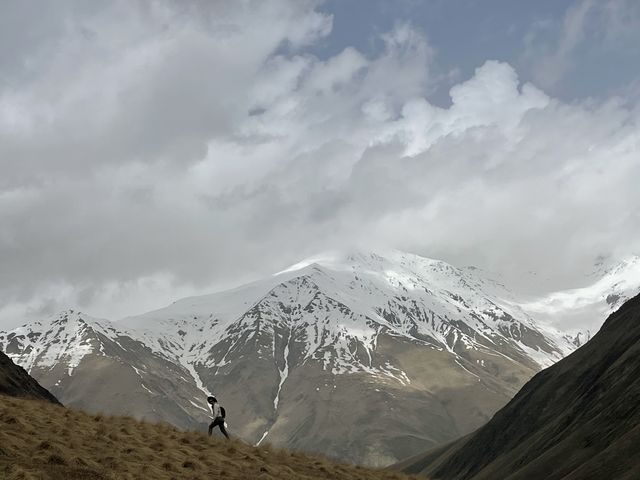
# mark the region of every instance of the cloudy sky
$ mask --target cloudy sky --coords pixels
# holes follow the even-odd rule
[[[531,269],[550,279],[548,289],[576,284],[598,255],[622,256],[640,252],[640,2],[633,0],[542,0],[534,2],[491,0],[166,1],[4,1],[0,5],[0,325],[73,307],[96,316],[115,318],[159,307],[186,295],[208,292],[276,271],[309,255],[335,248],[400,249],[464,265],[473,264],[504,274],[512,282]]]

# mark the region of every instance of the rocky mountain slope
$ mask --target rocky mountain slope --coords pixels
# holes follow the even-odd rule
[[[326,453],[332,456],[381,466],[470,432],[487,421],[539,369],[550,365],[575,349],[571,339],[534,321],[508,289],[475,268],[458,269],[443,262],[392,251],[384,256],[371,253],[339,254],[310,259],[268,278],[229,291],[181,300],[163,309],[113,323],[71,311],[0,334],[0,347],[68,405],[99,411],[128,414],[190,428],[205,425],[208,415],[205,395],[214,392],[228,409],[231,431],[252,443],[269,441],[277,445]]]
[[[408,472],[426,474],[430,479],[457,480],[505,479],[510,480],[544,478],[549,480],[627,479],[640,478],[640,295],[625,303],[613,314],[590,342],[560,362],[536,375],[505,408],[499,411],[487,425],[465,438],[412,459],[399,466]]]
[[[60,407],[49,402],[21,399],[0,395],[0,477],[4,480],[89,480],[153,479],[158,480],[182,479],[195,480],[215,479],[236,480],[256,479],[265,480],[407,480],[414,478],[397,472],[375,470],[328,460],[324,457],[277,449],[267,444],[256,448],[235,440],[229,442],[201,433],[178,430],[168,425],[137,421],[129,417],[93,415]]]
[[[59,403],[57,399],[48,391],[35,381],[24,369],[17,365],[8,357],[4,353],[0,352],[0,394],[21,397],[46,400],[55,403]]]

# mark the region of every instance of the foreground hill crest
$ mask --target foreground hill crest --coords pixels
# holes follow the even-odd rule
[[[0,395],[0,423],[4,426],[0,431],[0,477],[4,480],[40,479],[45,480],[120,480],[125,478],[162,480],[177,479],[202,480],[214,478],[233,480],[255,479],[268,480],[306,479],[311,480],[409,480],[415,478],[396,472],[374,470],[333,461],[324,457],[277,449],[267,445],[256,448],[236,440],[229,442],[222,439],[210,438],[203,433],[182,431],[168,425],[137,421],[128,417],[92,415],[58,406],[48,402],[22,399]]]

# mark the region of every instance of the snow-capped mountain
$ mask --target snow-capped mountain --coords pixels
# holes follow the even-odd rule
[[[549,325],[567,332],[577,346],[584,344],[599,330],[603,320],[620,307],[624,302],[640,293],[640,256],[633,255],[618,261],[599,259],[594,266],[594,270],[585,279],[586,286],[577,288],[553,292],[541,297],[521,302],[521,307],[531,315],[539,323]]]
[[[175,362],[153,351],[126,332],[119,329],[120,325],[104,320],[95,319],[80,312],[69,310],[40,321],[34,322],[8,332],[0,332],[0,349],[42,383],[48,390],[57,392],[64,404],[91,411],[118,414],[130,414],[154,420],[162,420],[186,427],[196,427],[207,412],[203,404],[193,405],[192,400],[201,395],[189,374]]]
[[[88,409],[169,421],[177,425],[202,428],[207,419],[206,393],[214,392],[228,409],[231,431],[252,443],[266,441],[381,466],[465,434],[480,426],[538,370],[551,364],[577,348],[574,340],[554,329],[537,323],[508,289],[475,268],[458,269],[444,262],[392,251],[383,255],[372,253],[334,254],[308,259],[268,278],[221,293],[184,299],[162,309],[116,322],[95,319],[72,311],[0,335],[0,347],[65,403]]]

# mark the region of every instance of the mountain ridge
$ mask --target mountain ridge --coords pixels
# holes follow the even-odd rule
[[[62,407],[45,401],[11,397],[0,394],[0,470],[3,480],[37,479],[42,480],[107,480],[138,479],[171,480],[180,479],[199,480],[224,478],[231,480],[259,479],[264,480],[321,480],[329,478],[336,480],[418,480],[414,477],[395,472],[371,469],[300,452],[277,449],[270,445],[253,447],[235,439],[228,441],[220,436],[208,437],[205,432],[183,431],[166,424],[138,421],[130,417],[93,414]]]

